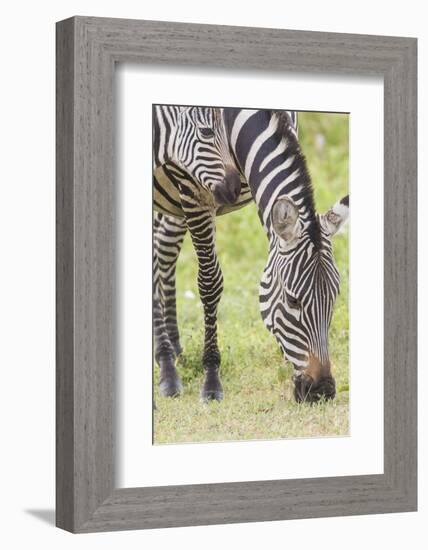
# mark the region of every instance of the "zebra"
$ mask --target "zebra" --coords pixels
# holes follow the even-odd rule
[[[221,111],[223,123],[221,129],[236,167],[241,176],[241,194],[248,188],[257,206],[260,219],[268,237],[269,245],[268,259],[260,284],[259,298],[261,314],[265,325],[277,340],[285,358],[293,364],[294,396],[297,402],[314,402],[321,398],[332,399],[335,395],[335,381],[331,371],[328,349],[328,331],[332,316],[333,306],[339,291],[339,274],[334,261],[331,240],[347,220],[349,208],[349,196],[342,198],[324,215],[316,213],[311,182],[304,157],[298,141],[294,113],[279,111],[226,108]],[[206,347],[204,353],[205,380],[200,394],[203,399],[221,399],[223,395],[219,374],[220,356],[214,337],[214,362],[205,362]],[[203,280],[208,287],[211,282],[217,305],[222,288],[221,270],[214,271]],[[214,238],[215,207],[208,232],[211,236],[209,243],[210,262],[217,266]],[[175,231],[180,232],[167,215],[160,223],[171,239]],[[176,327],[175,304],[169,296],[169,322]],[[170,275],[174,272],[180,244],[169,265]],[[216,317],[204,321],[215,335]],[[178,332],[173,328],[176,351],[180,351]],[[204,272],[203,259],[200,263],[200,271]],[[175,295],[175,286],[169,286],[170,291]],[[235,207],[241,206],[239,195]],[[186,227],[181,225],[181,234]]]
[[[221,109],[213,108],[155,105],[153,115],[153,165],[154,207],[157,212],[154,218],[153,298],[153,309],[155,344],[155,358],[160,368],[159,391],[162,396],[173,396],[182,392],[182,385],[175,367],[175,358],[181,351],[176,316],[175,279],[175,266],[186,231],[190,233],[199,263],[198,281],[199,291],[204,310],[205,336],[203,363],[206,375],[201,395],[202,399],[222,399],[223,392],[217,372],[220,364],[220,355],[217,343],[217,308],[223,289],[223,278],[215,251],[215,216],[247,203],[252,200],[248,185],[242,185],[240,174],[229,149]]]
[[[186,217],[186,212],[183,206],[183,187],[192,188],[187,193],[187,203],[191,200],[190,195],[194,196],[194,206],[214,208],[221,206],[219,214],[229,212],[228,204],[236,208],[238,196],[242,205],[251,200],[250,189],[242,190],[242,182],[228,146],[221,109],[214,108],[155,105],[153,109],[153,133],[154,209],[165,214],[177,217]]]

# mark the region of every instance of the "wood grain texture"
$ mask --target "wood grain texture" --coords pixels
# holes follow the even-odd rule
[[[56,58],[57,62],[56,81],[57,106],[56,111],[56,288],[56,465],[56,494],[57,526],[71,530],[74,524],[74,438],[73,433],[74,411],[74,351],[73,346],[74,324],[73,304],[74,290],[73,270],[74,262],[74,245],[73,241],[74,213],[73,207],[74,199],[73,171],[74,153],[74,106],[73,101],[74,79],[74,23],[59,26],[56,39]]]
[[[416,510],[417,490],[416,405],[416,296],[416,190],[416,39],[128,20],[77,17],[57,23],[57,525],[72,532],[81,532],[288,519],[295,518],[409,511]],[[385,463],[383,475],[123,489],[114,488],[115,448],[115,213],[113,103],[115,62],[126,62],[270,72],[293,71],[383,76],[385,96],[385,200],[384,205],[385,291],[384,336],[385,342],[385,415],[384,437]]]

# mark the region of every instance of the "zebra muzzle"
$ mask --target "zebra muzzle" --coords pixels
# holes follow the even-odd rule
[[[239,172],[233,167],[227,166],[225,170],[225,177],[223,182],[216,184],[213,189],[213,193],[215,200],[218,205],[230,205],[236,203],[241,191],[241,181]]]
[[[294,390],[294,396],[297,403],[315,403],[321,400],[321,399],[330,400],[334,398],[336,393],[336,386],[334,378],[330,375],[321,377],[316,381],[311,375],[304,373],[293,376]]]

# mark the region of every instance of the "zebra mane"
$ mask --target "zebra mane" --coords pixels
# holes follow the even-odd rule
[[[302,151],[296,134],[296,130],[287,111],[273,110],[270,112],[277,118],[278,122],[277,133],[282,137],[287,137],[289,155],[294,155],[300,174],[299,181],[302,186],[302,191],[299,198],[302,198],[301,208],[305,210],[305,218],[308,223],[308,234],[316,249],[320,249],[322,245],[321,229],[317,215],[314,200],[313,188],[311,178],[307,166],[306,159]]]

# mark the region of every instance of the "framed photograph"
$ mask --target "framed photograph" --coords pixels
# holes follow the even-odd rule
[[[416,39],[130,20],[75,17],[57,23],[57,526],[73,532],[86,532],[410,511],[417,508],[416,152]]]

